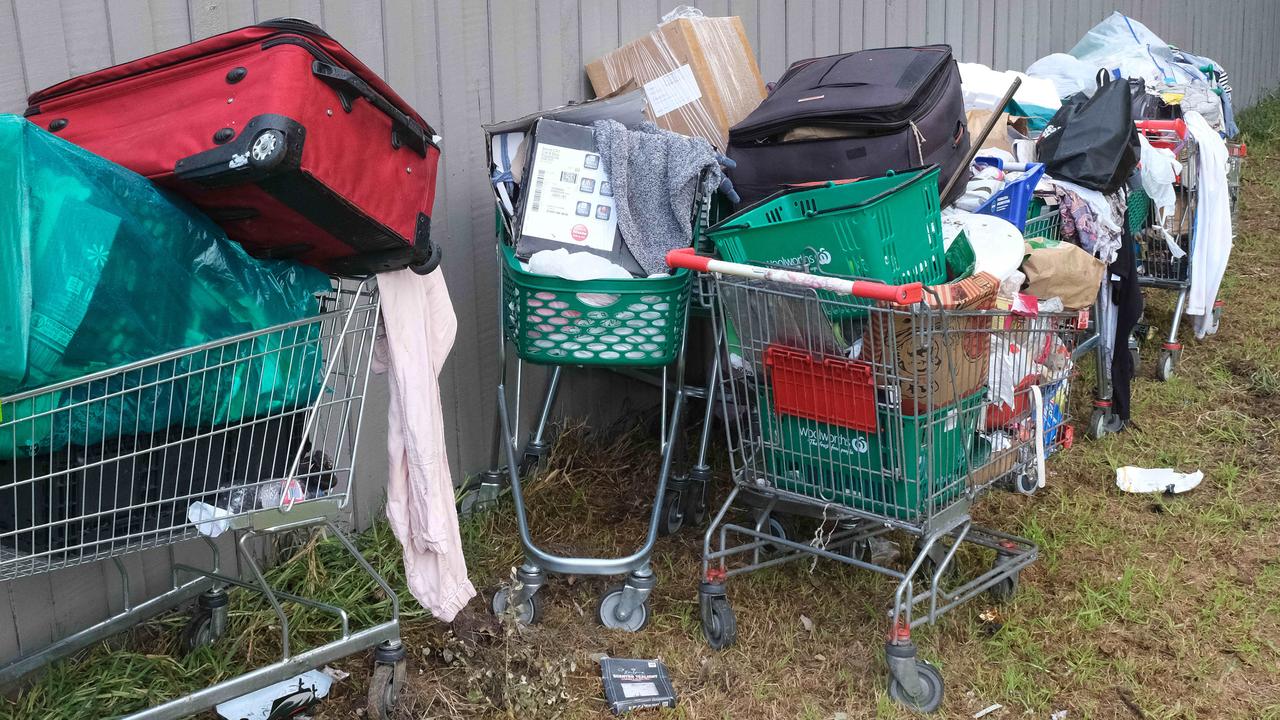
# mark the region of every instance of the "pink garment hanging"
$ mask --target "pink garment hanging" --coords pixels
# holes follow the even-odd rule
[[[384,333],[376,342],[373,370],[388,375],[390,387],[388,440],[389,468],[386,512],[394,533],[402,546],[408,586],[414,597],[438,619],[449,623],[476,593],[467,575],[454,499],[454,488],[445,446],[445,433],[438,378],[456,337],[457,322],[441,270],[422,276],[406,269],[378,275]]]

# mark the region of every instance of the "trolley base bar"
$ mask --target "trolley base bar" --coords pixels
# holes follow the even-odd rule
[[[126,717],[121,720],[176,720],[210,708],[220,703],[293,677],[301,673],[341,659],[384,642],[399,640],[399,624],[397,619],[356,632],[346,638],[294,655],[288,659],[257,669],[166,703]]]
[[[0,668],[0,688],[7,689],[16,685],[21,678],[53,662],[67,657],[140,623],[144,622],[195,598],[212,587],[214,583],[210,578],[200,577],[115,615],[92,626],[60,640],[36,652],[18,659]]]

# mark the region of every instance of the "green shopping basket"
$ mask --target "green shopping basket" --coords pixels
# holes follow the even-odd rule
[[[822,274],[870,279],[898,285],[917,281],[933,285],[947,280],[940,212],[937,165],[850,182],[830,182],[785,190],[720,222],[706,231],[722,258],[734,262],[777,266]]]

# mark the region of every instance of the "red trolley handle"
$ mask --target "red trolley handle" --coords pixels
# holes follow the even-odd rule
[[[872,281],[854,280],[815,275],[801,272],[729,262],[698,255],[693,248],[684,248],[670,251],[665,258],[669,267],[687,269],[699,272],[710,272],[747,278],[762,279],[837,293],[865,299],[888,302],[900,305],[909,305],[923,300],[923,285],[918,282],[901,285],[889,285]]]
[[[1141,120],[1135,121],[1135,125],[1141,130],[1145,132],[1173,131],[1181,139],[1186,137],[1187,128],[1185,122],[1181,119],[1175,119],[1173,120]]]

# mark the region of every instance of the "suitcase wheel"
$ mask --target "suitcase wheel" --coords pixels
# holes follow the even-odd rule
[[[442,252],[439,245],[432,242],[427,242],[428,254],[426,258],[421,260],[416,260],[408,266],[418,275],[427,275],[434,271],[440,263],[442,258]]]
[[[265,169],[273,168],[281,162],[287,150],[286,138],[283,132],[273,129],[265,129],[257,134],[250,147],[249,154],[249,160],[252,165],[258,168]]]

